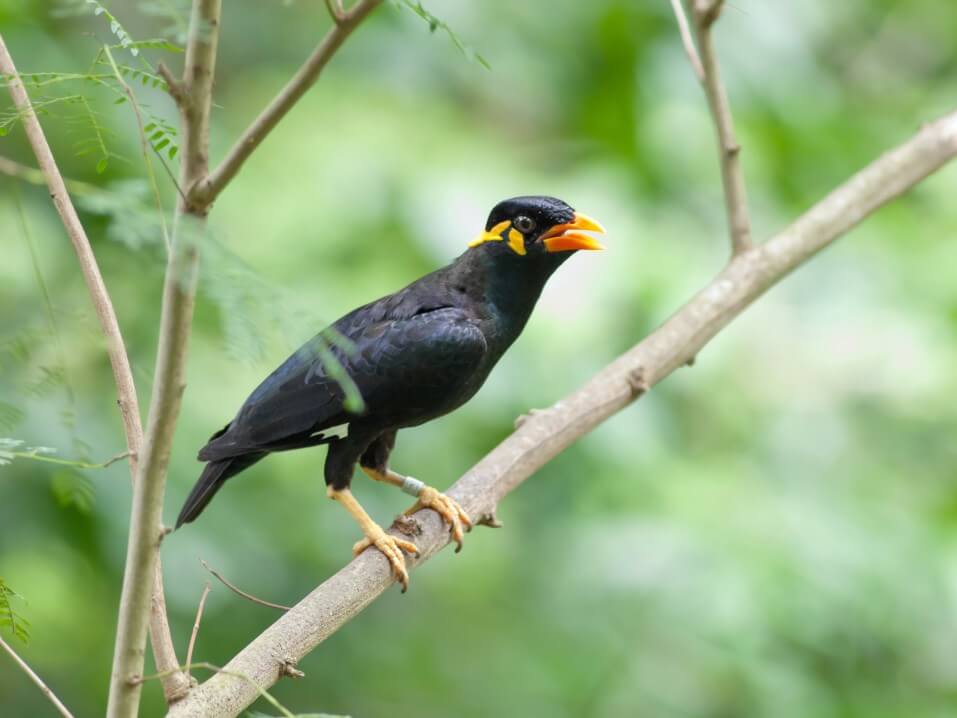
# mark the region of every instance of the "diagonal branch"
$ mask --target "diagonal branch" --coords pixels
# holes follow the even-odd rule
[[[736,139],[732,115],[727,95],[721,79],[719,67],[713,43],[711,30],[723,7],[724,0],[689,0],[692,4],[694,30],[698,47],[696,52],[687,31],[687,22],[681,0],[671,0],[683,42],[693,68],[704,89],[717,134],[721,173],[729,231],[733,254],[736,255],[752,247],[751,228],[748,210],[745,184],[740,159],[741,148]]]
[[[130,470],[135,483],[143,440],[137,396],[127,353],[114,309],[87,236],[69,196],[63,179],[9,52],[0,35],[0,70],[7,78],[8,89],[19,112],[29,141],[56,208],[73,245],[107,345],[107,350],[113,373],[129,456]],[[155,661],[158,668],[166,673],[162,684],[167,698],[180,694],[190,685],[185,675],[173,669],[178,665],[166,614],[161,567],[158,561],[152,571],[152,581],[147,577],[144,590],[152,590],[152,600],[148,602],[148,615]],[[3,159],[0,169],[35,178],[32,170]]]
[[[705,79],[704,71],[693,40],[691,34],[686,14],[682,4],[683,0],[670,0],[673,12],[676,18],[683,47],[691,65],[692,69],[699,81],[703,83]]]
[[[572,443],[629,404],[676,369],[690,362],[709,340],[775,283],[886,203],[899,196],[957,155],[957,111],[923,127],[912,139],[878,159],[840,186],[771,240],[734,256],[722,272],[657,330],[601,371],[579,390],[549,408],[526,418],[515,432],[460,479],[448,492],[472,516],[483,518],[493,515],[500,500]],[[394,582],[386,559],[379,552],[366,551],[318,587],[235,656],[224,669],[253,679],[252,686],[223,673],[212,677],[171,708],[169,718],[236,716],[259,696],[259,690],[272,685],[281,677],[283,664],[301,659],[384,592]],[[415,540],[423,554],[410,564],[418,565],[449,544],[449,532],[435,513],[427,509],[415,515],[423,531]]]
[[[72,714],[48,686],[40,677],[13,649],[9,644],[0,637],[0,645],[27,675],[39,688],[60,714],[65,718],[73,718]]]
[[[317,80],[322,70],[342,44],[359,24],[380,4],[382,0],[359,0],[355,6],[347,11],[342,11],[340,3],[330,4],[329,8],[334,20],[333,25],[313,52],[289,82],[244,132],[218,167],[199,185],[192,188],[191,195],[197,204],[207,205],[213,202],[263,140]]]

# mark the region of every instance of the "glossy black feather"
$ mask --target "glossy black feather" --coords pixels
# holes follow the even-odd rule
[[[527,256],[519,256],[503,242],[488,242],[465,252],[453,263],[422,278],[395,293],[358,308],[336,321],[331,327],[355,346],[352,352],[335,347],[334,354],[355,383],[366,405],[363,414],[351,414],[344,408],[344,391],[329,374],[319,352],[322,333],[302,346],[254,390],[232,421],[200,450],[198,459],[209,462],[183,509],[177,525],[195,518],[226,479],[272,452],[331,443],[326,465],[326,481],[337,488],[348,485],[356,461],[379,437],[393,436],[396,429],[416,425],[450,412],[471,398],[484,382],[490,370],[522,330],[548,278],[570,253],[547,254],[541,246],[529,245]],[[543,225],[570,221],[572,209],[551,198],[516,198],[500,205],[492,213],[525,211]],[[337,438],[346,429],[348,436]]]

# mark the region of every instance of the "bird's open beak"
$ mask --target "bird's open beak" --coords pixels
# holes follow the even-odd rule
[[[605,248],[591,236],[580,233],[586,231],[601,233],[605,233],[605,229],[595,220],[582,213],[575,212],[573,222],[557,225],[552,228],[542,236],[543,242],[548,252],[557,252],[579,250],[600,250]]]

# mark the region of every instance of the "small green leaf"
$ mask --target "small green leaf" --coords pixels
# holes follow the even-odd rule
[[[103,174],[106,170],[108,166],[108,157],[103,157],[97,162],[95,170],[97,174]]]
[[[155,150],[158,151],[162,150],[162,149],[168,145],[169,145],[170,141],[168,138],[161,140],[158,144],[155,145]]]
[[[127,98],[123,96],[116,99],[113,104],[116,105],[120,105],[126,102]]]
[[[0,577],[0,629],[9,628],[12,634],[24,643],[29,641],[30,622],[17,613],[13,608],[12,599],[23,599]]]
[[[173,160],[178,152],[178,147],[174,145],[175,146],[172,146],[168,152],[169,160]]]

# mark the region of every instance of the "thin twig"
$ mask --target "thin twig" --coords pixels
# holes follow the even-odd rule
[[[240,168],[263,140],[317,80],[322,70],[349,35],[383,0],[359,0],[351,10],[339,14],[331,28],[314,51],[283,89],[243,133],[230,150],[225,158],[200,185],[192,188],[191,197],[195,203],[207,205],[215,199],[236,174]]]
[[[159,188],[157,183],[150,156],[152,147],[146,135],[142,112],[136,97],[132,90],[121,74],[108,45],[103,45],[103,49],[117,81],[123,89],[133,110],[141,145],[141,150],[149,181],[154,197],[163,237],[167,251],[169,253],[171,243]]]
[[[191,665],[195,668],[200,668],[229,677],[237,678],[246,683],[255,691],[257,695],[268,702],[286,718],[296,718],[296,716],[265,689],[257,685],[250,677],[235,671],[228,670],[208,662],[199,662]],[[169,671],[159,673],[134,679],[133,682],[139,685],[151,680],[162,679],[168,675]],[[282,663],[277,669],[282,670],[286,663]],[[178,670],[184,670],[188,666],[182,666]]]
[[[289,611],[291,607],[261,599],[240,589],[207,564],[203,559],[201,563],[204,568],[227,587],[238,595],[254,603],[267,607],[283,611]]]
[[[160,62],[157,67],[157,71],[166,83],[168,92],[177,105],[182,105],[186,100],[186,95],[181,83],[174,77],[172,73],[164,63]]]
[[[18,665],[40,689],[47,698],[64,718],[73,718],[72,714],[54,693],[32,668],[17,654],[9,644],[0,637],[0,645],[13,659]]]
[[[342,0],[324,0],[328,11],[334,22],[337,24],[341,23],[345,14],[345,11],[343,7]]]
[[[670,0],[673,11],[676,18],[680,36],[683,46],[693,70],[699,81],[703,83],[705,79],[704,71],[692,38],[687,18],[683,4],[683,0]]]
[[[186,656],[186,665],[185,672],[190,676],[192,659],[196,638],[198,634],[207,597],[211,589],[211,585],[207,582],[204,587],[199,603],[188,645]]]
[[[126,451],[115,455],[105,461],[99,463],[65,459],[45,455],[32,452],[26,452],[12,451],[8,454],[14,458],[25,459],[88,470],[99,469],[104,469],[121,460],[131,456],[130,452]]]
[[[695,32],[702,69],[701,79],[717,134],[722,182],[732,253],[736,255],[752,247],[751,229],[744,178],[740,158],[741,148],[736,139],[732,115],[726,92],[721,80],[719,67],[713,43],[711,29],[723,6],[723,0],[691,0],[693,4],[693,15]]]
[[[138,401],[129,361],[115,311],[87,236],[69,196],[63,179],[14,63],[0,34],[0,72],[7,76],[7,87],[21,118],[28,139],[59,215],[74,248],[104,337],[117,391],[119,405],[130,461],[130,471],[134,481],[134,494],[143,440]],[[161,566],[156,563],[145,583],[147,613],[154,654],[158,667],[165,669],[178,664],[166,615]],[[173,674],[164,682],[164,692],[167,698],[181,694],[189,685],[186,677]],[[140,648],[140,663],[144,649]]]
[[[957,111],[924,126],[913,138],[878,159],[844,183],[771,240],[733,258],[722,272],[658,329],[593,377],[582,388],[543,411],[529,417],[514,433],[463,476],[448,492],[472,516],[490,515],[501,499],[563,450],[643,394],[635,389],[653,386],[694,357],[720,331],[769,288],[878,209],[957,156]],[[259,691],[279,680],[275,655],[281,654],[296,662],[347,623],[395,582],[386,559],[379,552],[365,551],[324,582],[243,649],[224,668],[251,677],[256,687],[215,676],[194,689],[186,699],[172,706],[168,718],[236,716],[259,695]],[[449,529],[433,511],[421,511],[415,515],[423,530],[416,540],[422,557],[407,559],[415,567],[450,543]]]

